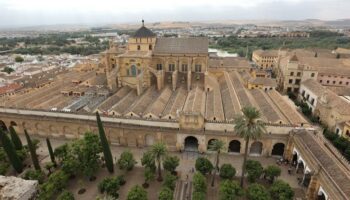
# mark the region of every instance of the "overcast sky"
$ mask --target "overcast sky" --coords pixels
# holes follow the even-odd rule
[[[144,18],[146,22],[169,21],[188,21],[217,20],[268,19],[289,20],[302,19],[321,19],[328,20],[350,18],[350,0],[170,0],[65,0],[0,0],[0,27],[11,27],[41,25],[70,24],[107,24],[131,22],[137,22]]]

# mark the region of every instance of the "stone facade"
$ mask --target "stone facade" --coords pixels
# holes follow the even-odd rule
[[[109,88],[114,91],[119,87],[128,86],[137,90],[139,96],[144,89],[156,84],[159,91],[164,87],[165,82],[171,84],[175,90],[179,81],[186,82],[189,90],[191,89],[191,74],[203,74],[207,71],[208,61],[208,40],[205,38],[159,38],[143,25],[140,29],[136,31],[135,35],[130,38],[125,52],[119,52],[117,47],[112,45],[110,49],[102,54],[102,64],[104,65],[107,76]]]

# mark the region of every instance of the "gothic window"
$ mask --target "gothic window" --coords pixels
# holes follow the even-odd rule
[[[188,65],[186,64],[182,64],[182,72],[187,72],[188,70]]]
[[[157,69],[158,70],[162,70],[162,64],[158,64],[156,65]]]
[[[169,64],[169,70],[170,72],[175,71],[175,64]]]
[[[195,67],[195,72],[201,72],[201,65],[200,64],[196,64]]]

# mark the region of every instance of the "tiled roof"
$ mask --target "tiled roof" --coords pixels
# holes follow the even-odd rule
[[[317,80],[311,79],[309,79],[304,81],[300,84],[304,86],[309,90],[316,95],[320,97],[326,89],[326,88],[316,81]]]
[[[252,53],[254,53],[262,57],[277,57],[278,55],[278,51],[276,50],[257,50]]]
[[[0,88],[0,95],[5,94],[9,92],[12,92],[17,90],[23,87],[22,86],[22,85],[15,83],[14,83],[1,87]]]
[[[154,33],[149,29],[144,26],[143,26],[137,30],[133,36],[134,37],[140,38],[145,37],[143,38],[148,37],[154,37],[157,35]]]
[[[251,78],[249,81],[250,83],[260,85],[268,86],[277,87],[276,79],[267,78],[263,77],[258,77],[254,78]]]
[[[305,149],[309,149],[310,154],[311,152],[321,165],[322,167],[333,180],[337,187],[345,194],[344,199],[349,197],[350,195],[350,188],[348,182],[349,184],[350,179],[344,171],[330,154],[323,148],[320,145],[311,134],[312,133],[304,132],[299,133],[301,134],[296,134],[297,139],[304,144]]]
[[[155,46],[153,53],[156,54],[183,54],[187,53],[191,54],[201,54],[208,53],[208,39],[205,37],[192,37],[188,38],[157,38]]]

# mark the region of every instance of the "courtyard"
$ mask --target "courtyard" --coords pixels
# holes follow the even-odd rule
[[[144,148],[113,146],[112,144],[111,149],[114,160],[117,160],[122,152],[128,149],[133,153],[134,157],[137,162],[136,166],[133,170],[128,172],[122,171],[117,168],[114,174],[109,174],[105,168],[101,168],[96,174],[96,180],[92,181],[83,178],[77,177],[69,181],[67,189],[73,193],[76,199],[95,199],[98,197],[104,197],[99,192],[97,187],[98,183],[106,177],[111,176],[124,175],[126,182],[126,184],[121,187],[119,191],[120,199],[125,199],[129,189],[135,185],[142,185],[144,182],[144,170],[141,166],[140,160],[144,152],[146,152],[148,148]],[[203,154],[199,154],[198,152],[190,151],[188,152],[170,152],[171,155],[177,155],[180,159],[180,164],[177,168],[179,178],[178,182],[182,182],[186,184],[191,182],[196,159],[200,156],[206,157],[214,163],[215,154],[210,152]],[[280,165],[282,172],[278,179],[281,179],[288,183],[294,190],[296,199],[304,199],[306,191],[298,184],[298,179],[301,175],[295,173],[295,169],[290,175],[288,172],[289,165]],[[222,153],[220,157],[220,165],[227,163],[232,165],[237,171],[236,176],[241,175],[241,168],[243,160],[243,156],[234,154]],[[41,140],[37,152],[40,156],[42,158],[40,162],[44,165],[44,163],[50,162],[49,153],[46,145],[45,138],[37,137],[32,137]],[[155,180],[151,182],[149,188],[147,188],[148,196],[149,199],[157,199],[158,193],[162,185],[163,184]],[[248,159],[257,160],[265,167],[269,165],[276,165],[278,157],[249,156]],[[217,177],[215,187],[211,188],[210,184],[211,176],[208,176],[208,185],[207,200],[216,199],[218,196],[219,177]],[[62,139],[51,139],[51,143],[54,149],[55,148],[69,141],[68,140]],[[78,194],[78,190],[85,187],[86,191],[84,194]],[[177,188],[174,193],[181,192],[181,188]],[[24,140],[23,135],[20,139]],[[235,180],[239,180],[237,176]]]

